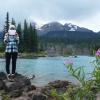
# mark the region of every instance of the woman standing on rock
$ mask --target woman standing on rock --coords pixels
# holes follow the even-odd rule
[[[16,63],[18,52],[18,48],[19,38],[18,33],[17,33],[14,25],[10,25],[8,32],[9,33],[5,33],[4,40],[5,45],[6,45],[5,51],[6,65],[6,70],[8,81],[10,78],[10,76],[14,77],[15,76],[16,68]],[[10,62],[12,58],[12,71],[10,74]]]

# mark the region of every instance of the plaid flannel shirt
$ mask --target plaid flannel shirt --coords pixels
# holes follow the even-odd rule
[[[4,41],[6,45],[5,53],[6,52],[10,53],[13,52],[18,52],[18,48],[19,38],[18,34],[14,35],[9,35],[7,32],[4,37]]]

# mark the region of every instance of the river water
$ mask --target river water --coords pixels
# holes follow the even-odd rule
[[[17,72],[27,76],[29,77],[33,77],[31,76],[35,75],[35,77],[32,81],[32,84],[34,84],[38,86],[43,86],[47,84],[49,82],[51,82],[57,80],[68,80],[74,83],[75,81],[76,80],[72,77],[70,75],[67,71],[67,69],[64,64],[64,61],[67,59],[71,59],[73,61],[74,65],[75,68],[79,67],[83,67],[85,71],[85,72],[87,75],[89,79],[92,76],[88,73],[91,73],[93,69],[93,67],[91,63],[95,58],[94,57],[86,56],[77,56],[76,58],[71,56],[69,57],[65,57],[59,56],[61,57],[40,57],[36,59],[18,59],[17,62]],[[5,73],[5,59],[0,59],[0,71],[4,71]]]

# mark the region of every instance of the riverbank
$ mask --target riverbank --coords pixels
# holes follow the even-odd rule
[[[66,90],[66,88],[70,83],[67,81],[57,81],[49,83],[47,86],[41,87],[37,87],[34,85],[32,85],[30,80],[33,79],[34,79],[35,75],[33,78],[29,78],[20,74],[16,74],[14,78],[14,81],[8,81],[5,73],[4,72],[0,72],[0,100],[53,100],[52,97],[48,94],[51,92],[52,88],[52,87],[56,89],[60,89],[58,90],[62,91]]]
[[[72,90],[71,91],[71,87],[72,89],[78,87],[73,85],[70,83],[72,82],[64,81],[59,80],[48,83],[49,84],[43,87],[36,87],[36,86],[31,84],[31,79],[35,80],[34,79],[35,75],[33,78],[29,78],[20,74],[16,74],[14,78],[14,81],[8,81],[5,73],[4,72],[0,72],[0,100],[66,100],[64,99],[57,99],[57,97],[60,97],[62,93],[66,93],[67,96],[67,91],[69,94]],[[97,99],[95,100],[100,100],[100,94],[99,92],[96,96]],[[72,96],[75,94],[70,95]]]
[[[50,56],[44,52],[33,53],[29,53],[23,52],[25,53],[18,53],[18,58],[22,58],[25,59],[23,58],[27,59],[31,59],[41,57],[54,57],[61,56],[65,57],[72,56],[75,58],[77,58],[77,55],[58,55],[54,56],[56,55],[52,56],[54,55]],[[1,53],[0,51],[0,58],[5,58],[5,53],[3,52]],[[79,55],[82,56],[93,56],[91,55]]]
[[[46,57],[46,54],[43,52],[39,52],[41,53],[18,53],[18,58],[27,58],[28,59],[40,57]],[[4,58],[5,57],[5,53],[3,52],[4,53],[0,53],[0,58]]]

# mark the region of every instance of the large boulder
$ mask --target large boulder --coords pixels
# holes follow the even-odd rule
[[[23,90],[25,87],[30,86],[31,86],[31,84],[30,79],[29,79],[26,77],[19,74],[16,74],[14,81],[15,82],[11,82],[7,81],[5,83],[7,87],[7,91],[19,90]]]
[[[13,100],[15,100],[15,98],[17,98],[22,97],[24,98],[20,100],[33,100],[32,99],[34,93],[32,92],[36,90],[36,86],[32,85],[31,86],[31,82],[29,78],[20,74],[16,73],[15,76],[10,76],[10,78],[13,78],[13,81],[7,80],[6,74],[4,72],[0,72],[0,90],[2,90],[8,95],[10,95],[8,96],[12,99],[11,100],[13,99],[11,98],[14,98]],[[28,95],[25,95],[26,93]],[[17,99],[19,100],[21,99]],[[25,96],[25,99],[24,97]]]

